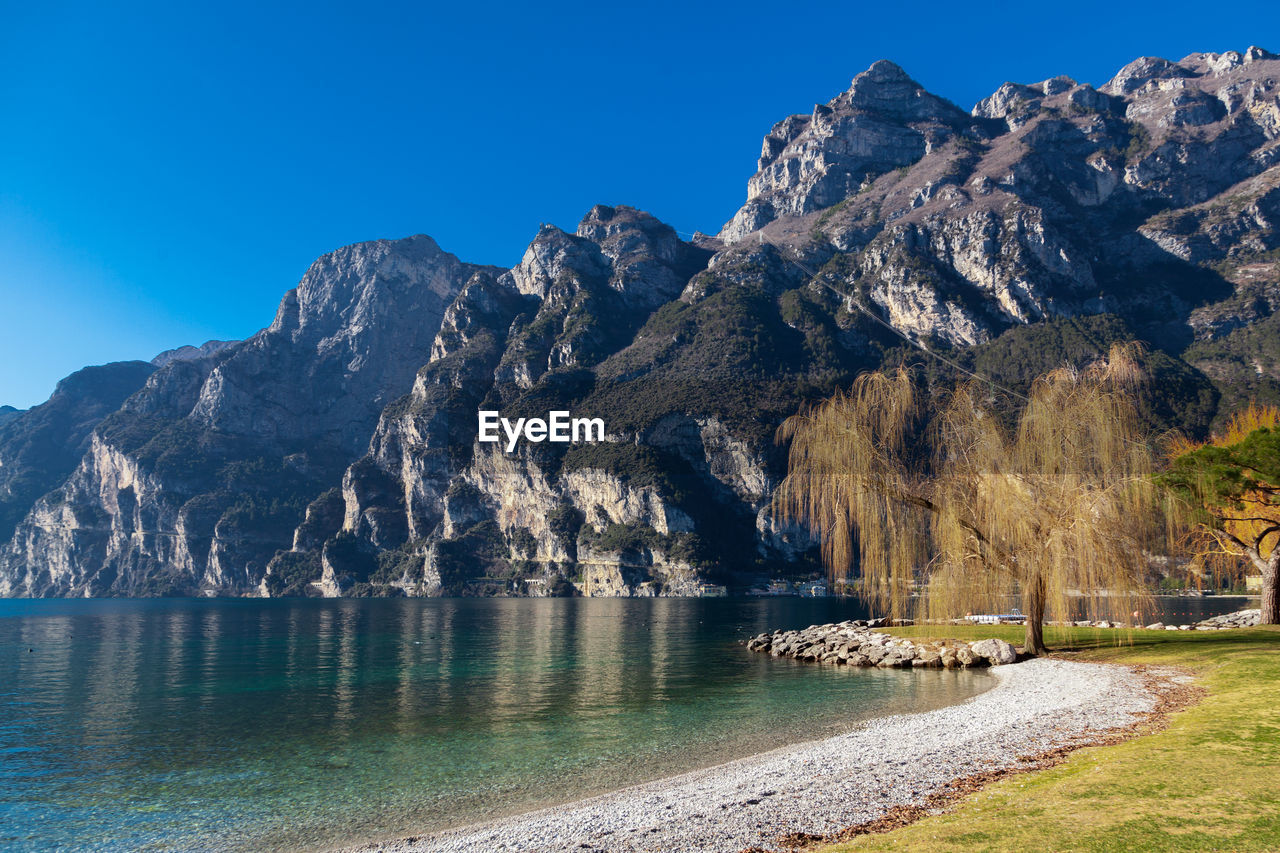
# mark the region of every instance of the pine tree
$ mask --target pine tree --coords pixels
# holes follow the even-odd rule
[[[1233,418],[1225,432],[1204,444],[1179,443],[1174,449],[1169,466],[1157,479],[1175,499],[1173,516],[1189,534],[1198,562],[1220,570],[1224,565],[1245,558],[1262,576],[1261,623],[1276,624],[1280,619],[1277,597],[1277,574],[1280,567],[1280,408],[1251,406]]]

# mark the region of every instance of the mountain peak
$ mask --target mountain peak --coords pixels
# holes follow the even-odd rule
[[[758,172],[748,182],[748,202],[721,232],[722,239],[734,242],[779,217],[803,215],[839,202],[856,190],[868,176],[914,164],[934,145],[970,124],[971,118],[952,103],[928,92],[896,63],[881,59],[853,78],[850,88],[825,104],[816,105],[811,116],[794,115],[776,124],[764,139]]]
[[[1102,91],[1108,94],[1119,95],[1130,95],[1155,81],[1191,76],[1189,69],[1159,57],[1141,57],[1123,66],[1113,78],[1101,87]]]
[[[852,83],[852,87],[856,88],[860,82],[880,83],[901,81],[906,82],[914,82],[901,66],[887,59],[881,59],[873,63],[867,70],[856,75]]]
[[[828,104],[829,108],[838,110],[842,106],[853,110],[878,112],[903,121],[915,121],[931,119],[949,120],[962,112],[949,102],[930,93],[897,64],[887,60],[878,60],[866,70],[855,76],[848,90]]]
[[[625,233],[632,233],[639,239],[642,234],[650,239],[664,239],[679,240],[673,228],[645,211],[626,205],[610,206],[601,204],[593,207],[577,226],[576,235],[590,240],[603,246],[609,239]]]
[[[1231,50],[1220,53],[1192,53],[1175,63],[1160,57],[1141,57],[1126,65],[1100,89],[1107,94],[1118,95],[1142,94],[1161,88],[1182,86],[1174,81],[1198,78],[1214,78],[1226,76],[1259,62],[1274,61],[1280,57],[1258,46],[1251,46],[1244,52]]]

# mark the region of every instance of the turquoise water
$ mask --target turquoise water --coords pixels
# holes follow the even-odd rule
[[[859,617],[858,603],[833,599],[613,600],[140,600],[0,601],[0,845],[6,849],[312,849],[451,826],[548,805],[838,731],[865,717],[953,704],[988,684],[982,673],[861,670],[807,665],[746,652],[736,641],[761,631]]]

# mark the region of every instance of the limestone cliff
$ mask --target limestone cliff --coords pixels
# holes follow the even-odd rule
[[[11,410],[13,415],[0,421],[0,541],[8,540],[16,526],[40,497],[60,484],[75,468],[88,449],[93,431],[104,418],[119,408],[126,398],[141,388],[154,368],[144,362],[122,362],[85,368],[61,380],[48,401],[24,411]]]
[[[289,546],[304,509],[364,448],[381,410],[410,382],[417,364],[426,360],[444,311],[466,279],[480,268],[460,263],[425,236],[353,245],[320,258],[282,301],[274,323],[245,342],[219,348],[204,357],[168,359],[120,409],[98,424],[87,452],[65,482],[36,502],[0,556],[0,594],[75,595],[183,593],[242,593],[256,588],[272,555]]]

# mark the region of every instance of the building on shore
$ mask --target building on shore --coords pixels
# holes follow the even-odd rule
[[[829,587],[826,582],[821,580],[815,580],[800,585],[799,592],[800,595],[806,597],[826,597],[830,595]]]

